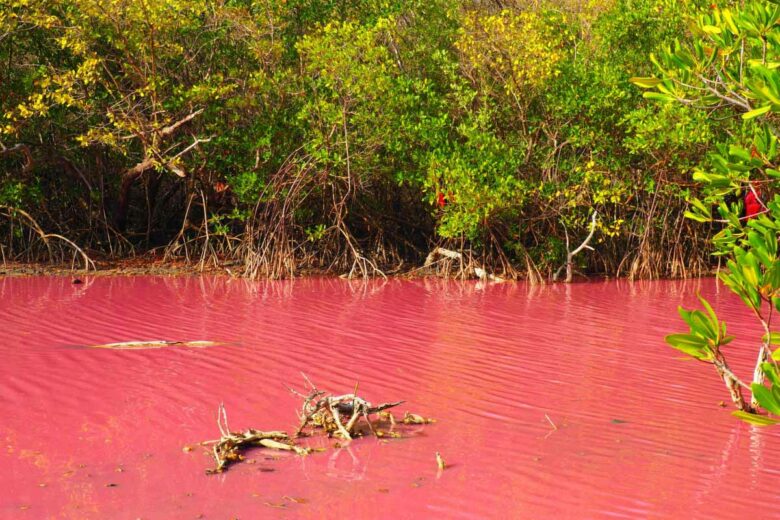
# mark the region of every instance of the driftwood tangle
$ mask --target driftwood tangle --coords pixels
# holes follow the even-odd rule
[[[389,410],[403,403],[403,401],[390,402],[374,405],[357,395],[357,384],[353,393],[334,396],[315,387],[304,374],[305,380],[309,388],[306,395],[290,388],[292,393],[304,400],[299,413],[300,425],[292,436],[283,431],[264,431],[249,429],[242,432],[232,432],[228,426],[225,408],[221,403],[218,410],[217,424],[221,435],[220,439],[202,442],[202,445],[210,446],[215,463],[215,468],[207,470],[207,474],[222,473],[230,464],[244,460],[242,450],[252,447],[260,447],[276,450],[292,451],[299,455],[308,455],[313,449],[297,445],[298,438],[313,435],[318,432],[323,432],[330,437],[339,437],[346,441],[370,433],[377,437],[401,437],[394,429],[398,422],[407,425],[420,425],[434,422],[434,420],[406,412],[402,420],[398,421]]]
[[[217,422],[221,435],[220,439],[212,441],[206,441],[202,444],[207,445],[212,444],[212,452],[216,464],[214,469],[207,470],[208,474],[220,473],[230,464],[245,459],[241,453],[241,449],[254,446],[258,446],[278,450],[294,451],[301,456],[309,453],[309,449],[295,446],[290,439],[287,433],[280,431],[261,431],[253,429],[249,429],[243,432],[230,432],[227,422],[227,416],[223,404],[219,405]]]
[[[371,421],[370,416],[402,404],[404,401],[385,403],[375,406],[356,395],[357,384],[354,393],[335,396],[331,396],[326,392],[318,389],[304,376],[310,388],[308,394],[304,395],[294,390],[289,389],[304,400],[299,417],[301,421],[294,437],[300,437],[308,426],[313,430],[318,428],[324,430],[330,435],[338,435],[346,440],[350,440],[359,433],[358,422],[362,417],[371,433],[376,434]]]

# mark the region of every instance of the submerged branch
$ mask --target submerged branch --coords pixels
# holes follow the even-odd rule
[[[318,389],[306,378],[310,386],[310,393],[303,397],[303,403],[299,417],[301,422],[293,437],[300,437],[307,427],[312,430],[322,429],[330,435],[338,434],[346,440],[351,440],[354,436],[363,434],[358,428],[358,421],[363,418],[370,432],[376,434],[372,424],[370,416],[400,405],[403,401],[385,403],[375,406],[355,393],[333,396],[324,391]],[[345,422],[342,418],[342,414],[349,417]],[[303,396],[299,392],[292,391],[299,396]]]

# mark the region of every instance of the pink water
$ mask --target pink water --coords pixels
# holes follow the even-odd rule
[[[0,518],[56,518],[452,518],[779,518],[780,428],[761,429],[741,423],[718,403],[729,398],[709,365],[683,360],[662,342],[664,333],[680,328],[675,306],[694,303],[697,289],[710,299],[738,336],[757,331],[735,298],[711,281],[638,283],[612,282],[538,287],[428,281],[359,284],[336,280],[255,283],[225,278],[135,278],[97,278],[75,286],[66,278],[0,278]],[[218,436],[214,413],[224,401],[231,428],[294,429],[296,400],[282,384],[302,386],[301,369],[320,387],[346,393],[360,380],[360,392],[372,401],[406,399],[402,409],[437,418],[438,423],[415,428],[405,440],[356,439],[350,446],[302,457],[250,451],[251,464],[239,464],[220,476],[203,474],[212,462],[199,446],[187,453],[183,447]],[[178,347],[138,351],[91,349],[86,345],[152,339],[224,341],[225,345],[201,349]],[[734,343],[734,370],[748,374],[754,350],[745,338]],[[437,476],[436,451],[452,466]]]

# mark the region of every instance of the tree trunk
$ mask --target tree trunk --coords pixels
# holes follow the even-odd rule
[[[728,389],[732,400],[738,410],[753,413],[755,409],[753,405],[748,405],[746,402],[742,393],[742,388],[736,379],[732,376],[730,371],[724,361],[716,361],[714,363],[715,368]]]
[[[765,375],[763,370],[761,364],[768,361],[767,356],[766,350],[762,345],[756,364],[754,371],[753,383],[763,385],[765,379]],[[751,396],[751,407],[756,408],[760,405],[755,397],[756,396]]]
[[[125,171],[123,175],[115,216],[115,224],[119,232],[124,232],[127,224],[127,215],[129,203],[129,195],[130,189],[136,180],[140,178],[142,174],[153,166],[152,160],[147,158],[133,167]]]

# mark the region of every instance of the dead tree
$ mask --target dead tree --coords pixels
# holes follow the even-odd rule
[[[561,266],[556,272],[553,277],[553,281],[557,281],[562,270],[565,268],[566,274],[565,283],[569,283],[573,280],[574,265],[573,260],[574,256],[584,249],[594,250],[588,245],[595,233],[597,221],[597,211],[594,210],[592,214],[589,234],[581,244],[573,251],[570,248],[570,243],[568,233],[565,229],[567,256],[566,263]]]

